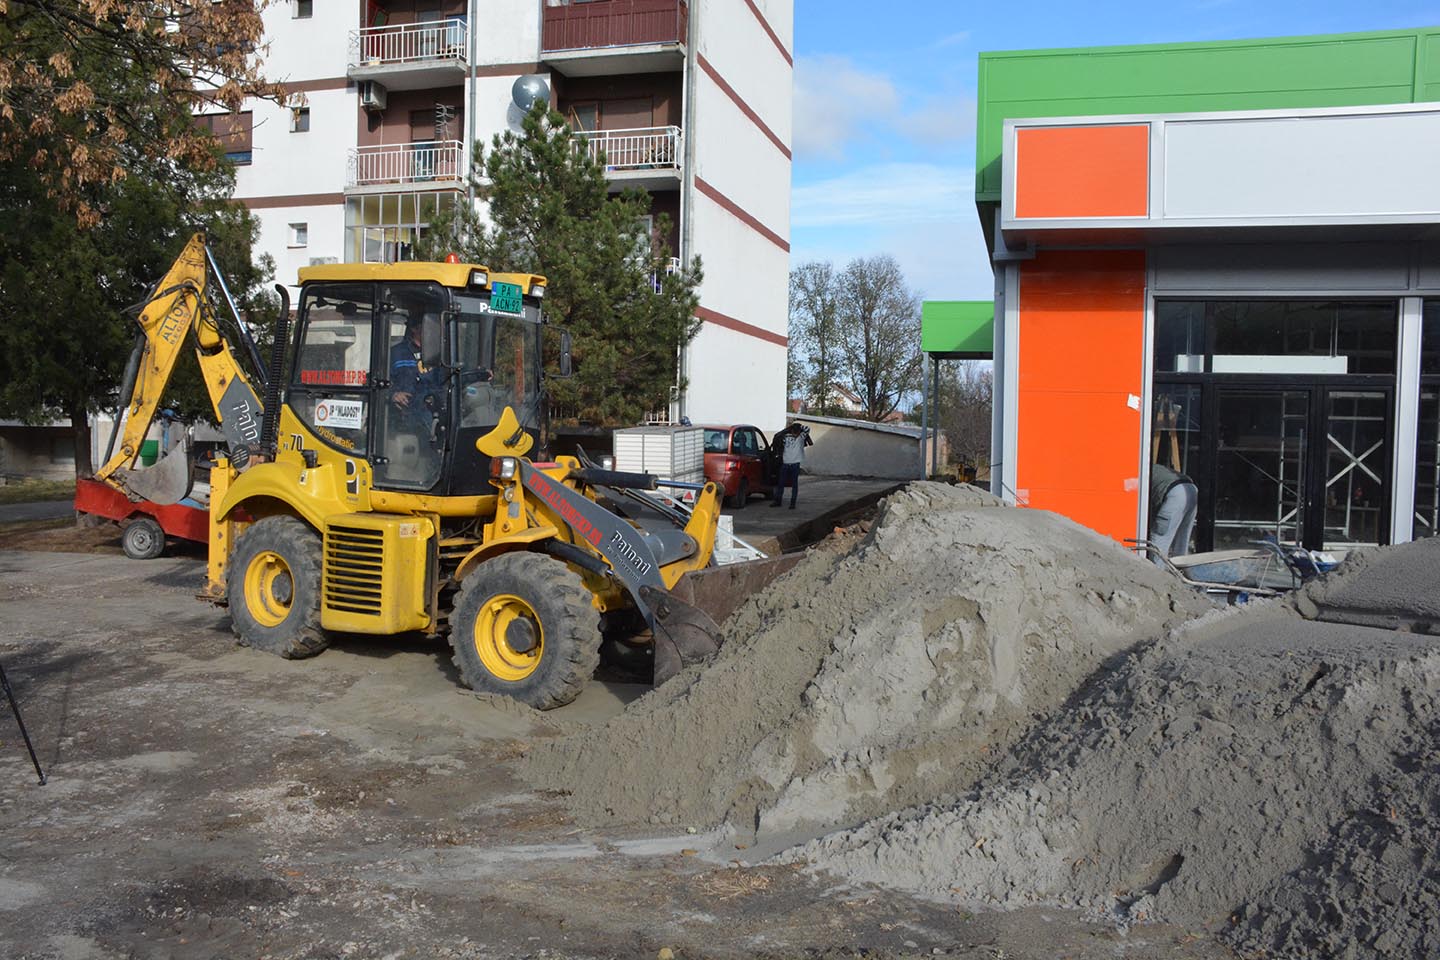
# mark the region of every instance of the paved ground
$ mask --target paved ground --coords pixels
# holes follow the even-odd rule
[[[645,688],[596,682],[575,704],[543,717],[471,696],[458,685],[445,645],[420,639],[342,639],[314,660],[286,661],[234,646],[225,612],[192,599],[204,569],[195,556],[139,562],[112,555],[0,551],[0,653],[52,782],[38,787],[8,711],[0,706],[0,953],[8,960],[433,958],[654,958],[667,946],[680,958],[908,957],[1023,958],[1209,958],[1222,956],[1212,944],[1183,942],[1172,930],[1151,927],[1124,935],[1054,910],[975,914],[776,866],[739,867],[686,854],[693,838],[594,834],[571,823],[559,796],[537,794],[515,778],[513,761],[536,739],[610,716]]]
[[[772,509],[768,497],[755,497],[742,509],[726,508],[725,512],[734,516],[735,531],[739,536],[768,553],[793,549],[816,541],[828,534],[836,523],[877,501],[880,497],[901,485],[901,481],[871,478],[802,476],[796,510],[790,510],[787,490],[783,508]]]
[[[74,511],[74,503],[72,499],[54,501],[43,501],[0,505],[0,523],[55,519],[73,515]]]

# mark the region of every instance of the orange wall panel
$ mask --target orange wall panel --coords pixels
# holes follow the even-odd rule
[[[1057,511],[1118,540],[1136,535],[1142,443],[1139,398],[1143,397],[1145,258],[1140,251],[1047,251],[1022,265],[1019,286],[1019,330],[1016,492],[1028,506]]]
[[[1145,125],[1121,126],[1037,127],[1017,130],[1015,149],[1015,214],[1016,218],[1145,217],[1148,211],[1149,126]]]

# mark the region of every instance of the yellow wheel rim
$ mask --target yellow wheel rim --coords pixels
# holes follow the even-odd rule
[[[512,682],[523,680],[535,672],[543,658],[544,640],[543,630],[534,609],[524,600],[513,595],[500,594],[491,597],[482,604],[474,625],[473,640],[476,651],[486,670],[499,679]],[[511,640],[534,642],[530,650],[518,651],[512,645]]]
[[[292,572],[282,556],[272,551],[262,551],[251,560],[245,571],[245,598],[247,609],[256,622],[265,627],[276,627],[285,621],[291,611],[294,587]]]

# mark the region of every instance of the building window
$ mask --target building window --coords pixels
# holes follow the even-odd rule
[[[289,223],[289,246],[293,248],[302,248],[308,246],[308,223]]]
[[[415,243],[428,232],[431,223],[442,213],[452,213],[460,194],[453,191],[366,195],[348,198],[346,208],[346,245],[345,258],[347,262],[388,263],[415,259]]]
[[[249,110],[239,113],[225,113],[200,116],[196,118],[197,125],[208,132],[220,142],[226,159],[237,165],[249,165],[252,161],[253,114]]]
[[[291,108],[291,117],[290,128],[291,132],[308,132],[310,128],[310,111],[309,107],[302,106]]]
[[[293,17],[297,19],[307,19],[313,17],[313,0],[293,0]]]

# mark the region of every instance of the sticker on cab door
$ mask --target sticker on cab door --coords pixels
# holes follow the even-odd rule
[[[314,415],[316,425],[336,429],[363,429],[364,401],[327,399],[317,402]]]

